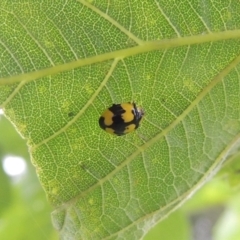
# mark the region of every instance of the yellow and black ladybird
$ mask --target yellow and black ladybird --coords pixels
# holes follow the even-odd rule
[[[137,107],[135,103],[129,103],[131,102],[128,103],[114,104],[110,107],[104,111],[99,119],[99,126],[104,130],[109,133],[121,136],[133,131],[138,128],[144,114],[144,113],[143,109]]]

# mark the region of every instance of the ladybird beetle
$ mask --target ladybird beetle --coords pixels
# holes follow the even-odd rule
[[[128,103],[114,104],[110,107],[104,111],[99,119],[99,126],[104,130],[109,133],[121,136],[133,131],[138,128],[141,120],[144,114],[144,113],[143,109],[139,108],[137,108],[135,103],[129,103],[131,102]]]

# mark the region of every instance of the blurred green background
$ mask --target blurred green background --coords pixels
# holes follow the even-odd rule
[[[39,183],[34,167],[31,163],[27,148],[27,144],[19,135],[7,119],[2,115],[0,115],[0,158],[1,162],[0,169],[0,197],[0,239],[3,240],[53,240],[58,239],[58,233],[52,228],[51,217],[51,213],[52,209],[47,200],[44,192]],[[240,234],[240,165],[240,154],[229,159],[221,171],[180,208],[163,221],[158,224],[145,236],[144,240],[203,240],[240,240]],[[21,174],[13,176],[9,176],[3,168],[3,162],[6,161],[6,156],[22,157],[26,163],[26,170]],[[12,167],[17,166],[17,162],[13,163]]]

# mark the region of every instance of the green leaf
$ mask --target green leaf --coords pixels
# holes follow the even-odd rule
[[[151,0],[139,1],[45,1],[24,0],[20,2],[12,1],[1,1],[0,6],[0,53],[0,106],[8,118],[16,127],[22,136],[27,140],[33,163],[49,200],[55,209],[52,215],[54,225],[63,239],[141,239],[155,223],[170,214],[185,201],[217,171],[228,156],[236,152],[239,145],[240,127],[240,85],[239,80],[240,64],[240,3],[236,1],[155,1]],[[98,125],[98,118],[103,111],[114,103],[119,103],[133,101],[144,108],[146,114],[139,129],[135,132],[122,137],[112,136],[101,130]]]

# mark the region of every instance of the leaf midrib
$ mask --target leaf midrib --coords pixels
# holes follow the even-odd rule
[[[152,221],[152,215],[156,213],[160,214],[169,208],[169,207],[174,206],[167,214],[163,216],[163,219],[170,215],[173,212],[177,209],[199,189],[209,178],[217,172],[216,168],[220,167],[223,162],[226,158],[228,154],[239,141],[240,137],[240,133],[238,133],[235,137],[223,150],[223,151],[219,153],[219,155],[210,168],[204,174],[200,180],[190,189],[174,200],[161,208],[160,212],[157,210],[147,214],[142,217],[139,218],[123,228],[116,232],[102,239],[105,240],[110,239],[115,236],[119,235],[119,233],[124,232],[135,224],[139,223],[140,222],[144,219],[146,222],[146,218],[150,218]],[[62,210],[62,207],[61,209],[57,209],[53,212],[56,213],[60,210]],[[176,204],[177,202],[177,205],[173,205]]]
[[[235,39],[240,38],[240,30],[230,30],[221,32],[197,35],[184,37],[180,38],[159,40],[153,41],[145,42],[141,45],[134,47],[124,49],[106,53],[95,56],[90,57],[83,59],[79,59],[74,61],[51,67],[28,73],[16,75],[10,77],[0,78],[0,85],[6,85],[13,84],[18,82],[25,81],[25,83],[42,78],[46,76],[60,73],[84,66],[94,64],[105,61],[117,58],[121,59],[139,54],[158,50],[169,49],[182,46],[200,44],[210,42],[215,42],[223,40]]]
[[[104,183],[109,179],[120,171],[124,167],[127,165],[134,159],[142,152],[143,152],[155,143],[165,136],[176,126],[192,111],[194,107],[198,105],[198,104],[216,85],[221,82],[226,75],[229,74],[232,69],[240,63],[240,55],[237,57],[221,71],[214,77],[210,83],[206,86],[186,109],[182,113],[182,114],[177,117],[172,123],[153,138],[146,142],[141,146],[140,147],[136,146],[137,150],[130,155],[130,156],[111,172],[103,178],[87,189],[87,190],[83,191],[76,196],[70,200],[58,206],[55,211],[60,211],[63,209],[67,208],[67,206],[75,203],[78,199],[82,198],[99,186]]]

